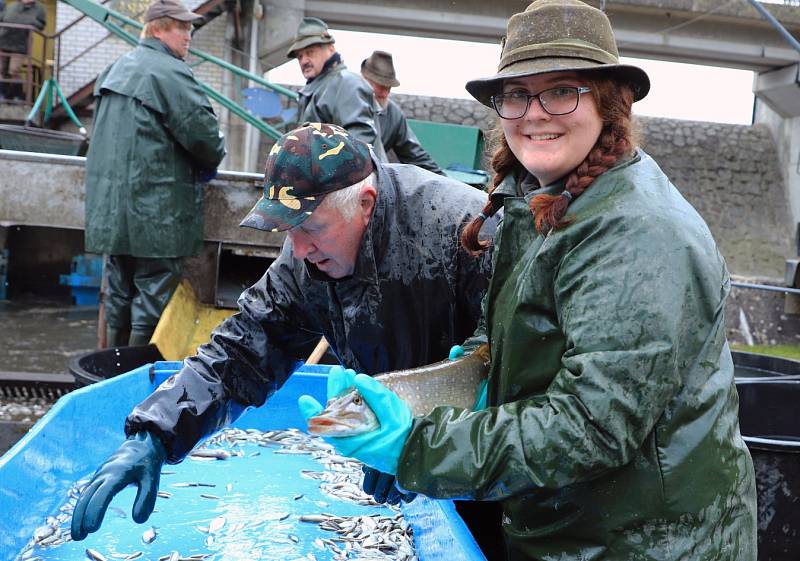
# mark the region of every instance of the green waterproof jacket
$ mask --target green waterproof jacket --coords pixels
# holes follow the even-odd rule
[[[46,10],[38,1],[26,4],[18,0],[5,9],[0,20],[4,23],[28,25],[40,30],[44,29],[46,22]],[[1,28],[0,33],[0,50],[17,53],[24,53],[28,51],[29,30],[9,28]]]
[[[738,403],[731,356],[726,342],[723,311],[730,284],[726,267],[704,222],[647,154],[641,153],[603,174],[568,207],[574,223],[544,236],[536,233],[528,203],[534,193],[505,198],[503,222],[497,239],[494,270],[484,307],[485,333],[492,345],[487,408],[476,413],[442,406],[416,420],[400,458],[398,480],[403,488],[439,498],[470,498],[501,501],[509,560],[615,560],[756,561],[756,497],[752,460],[739,432]],[[542,190],[558,194],[564,185],[553,185]]]
[[[201,172],[216,169],[225,154],[224,141],[211,105],[187,64],[171,54],[167,47],[156,38],[142,39],[136,49],[122,56],[98,77],[95,88],[96,104],[94,126],[86,164],[86,250],[99,253],[132,255],[136,257],[181,257],[197,253],[203,244],[203,189],[197,178]]]
[[[373,96],[373,90],[361,76],[349,71],[343,63],[337,62],[338,58],[333,61],[328,61],[320,74],[306,84],[299,92],[298,107],[298,123],[309,122],[318,122],[336,124],[346,129],[350,134],[372,146],[376,155],[381,162],[388,162],[381,138],[380,127],[377,118],[379,107]]]

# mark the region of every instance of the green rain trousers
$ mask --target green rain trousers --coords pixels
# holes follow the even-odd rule
[[[476,413],[442,406],[416,421],[400,457],[398,480],[403,488],[439,498],[470,498],[501,502],[509,560],[613,561],[756,561],[756,498],[752,460],[739,432],[738,403],[731,356],[726,342],[723,311],[730,284],[726,267],[704,222],[647,154],[641,153],[603,174],[568,209],[575,222],[547,235],[536,234],[528,203],[532,195],[505,198],[505,216],[497,241],[494,270],[484,307],[485,333],[492,345],[487,408]],[[543,189],[553,194],[563,190],[563,184]]]
[[[149,342],[162,313],[172,295],[180,282],[183,268],[183,258],[138,258],[126,255],[112,255],[107,257],[106,268],[108,287],[104,295],[105,301],[105,314],[108,330],[108,346],[140,345]]]

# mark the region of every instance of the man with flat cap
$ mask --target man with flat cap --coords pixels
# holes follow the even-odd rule
[[[97,78],[94,94],[96,98],[94,128],[86,162],[86,251],[106,254],[107,291],[104,295],[107,346],[142,345],[148,343],[163,310],[181,278],[183,257],[199,252],[203,239],[202,182],[209,181],[225,154],[224,143],[212,106],[184,59],[188,54],[192,22],[201,16],[191,12],[177,0],[156,0],[146,9],[140,44],[116,61]]]
[[[400,85],[396,77],[392,55],[384,51],[377,50],[361,63],[361,74],[373,89],[375,99],[381,108],[378,118],[383,145],[386,152],[393,151],[399,162],[418,166],[438,174],[445,175],[443,171],[424,148],[420,144],[416,136],[410,127],[402,110],[395,102],[390,99],[390,90]]]
[[[359,75],[348,70],[335,47],[335,41],[324,21],[315,17],[304,17],[299,26],[295,38],[287,53],[288,58],[296,58],[307,83],[299,92],[298,109],[298,123],[309,122],[322,122],[340,125],[356,138],[371,145],[380,160],[387,161],[377,117],[380,108],[374,98],[371,88]]]
[[[237,418],[249,406],[260,406],[282,386],[311,346],[323,335],[342,366],[371,374],[423,365],[446,358],[451,348],[473,333],[479,317],[481,301],[487,287],[491,264],[486,255],[476,260],[458,244],[461,227],[480,212],[485,199],[480,191],[409,165],[380,163],[367,145],[339,126],[311,123],[287,133],[277,141],[267,157],[263,195],[241,225],[267,231],[287,231],[287,238],[280,254],[259,281],[240,295],[238,312],[214,329],[209,342],[199,347],[196,356],[185,359],[182,370],[138,405],[126,419],[126,441],[99,469],[73,511],[72,537],[77,540],[98,529],[112,495],[129,483],[140,485],[132,516],[140,524],[148,518],[154,506],[162,463],[179,463],[199,441]],[[370,469],[365,475],[364,489],[381,501],[400,501],[393,477]]]

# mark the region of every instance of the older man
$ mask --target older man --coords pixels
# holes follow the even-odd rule
[[[400,86],[396,77],[392,55],[384,51],[377,50],[361,63],[361,74],[373,89],[375,99],[381,108],[378,118],[383,145],[386,152],[393,151],[399,162],[415,165],[441,175],[445,174],[430,155],[420,144],[416,136],[409,126],[406,118],[399,106],[389,98],[392,87]]]
[[[128,438],[101,468],[74,510],[72,537],[79,540],[98,529],[111,496],[130,482],[141,486],[132,514],[139,524],[149,517],[155,501],[162,463],[179,463],[201,439],[235,419],[248,406],[260,406],[287,380],[305,349],[322,334],[343,366],[371,374],[427,364],[446,357],[450,348],[473,333],[480,315],[480,302],[489,282],[490,260],[470,257],[458,243],[461,227],[482,209],[484,198],[479,191],[414,166],[379,163],[366,145],[338,126],[315,123],[291,131],[278,140],[267,158],[264,195],[241,224],[266,231],[287,231],[287,239],[280,255],[260,280],[239,297],[239,313],[224,321],[212,333],[211,340],[185,361],[181,371],[137,406],[125,422]],[[393,477],[370,471],[365,478],[365,489],[383,501],[393,492]]]
[[[122,56],[98,77],[95,88],[96,104],[93,136],[87,156],[86,173],[86,250],[107,255],[108,289],[104,297],[108,346],[141,345],[148,343],[163,310],[181,278],[183,258],[201,250],[203,237],[202,182],[210,179],[226,152],[216,117],[208,99],[184,59],[189,50],[191,22],[198,17],[177,0],[156,0],[146,9],[141,41],[136,49]]]
[[[340,125],[356,138],[372,146],[380,161],[387,161],[377,117],[380,108],[373,96],[372,89],[359,75],[349,71],[335,47],[335,41],[324,21],[314,17],[305,17],[300,24],[294,41],[287,51],[287,57],[297,59],[300,69],[307,82],[299,93],[298,108],[298,122],[322,122]]]

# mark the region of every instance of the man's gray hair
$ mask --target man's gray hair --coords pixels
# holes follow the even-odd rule
[[[355,184],[327,194],[320,206],[324,205],[330,208],[337,209],[344,219],[348,220],[352,219],[359,205],[361,189],[365,185],[377,186],[377,176],[374,171],[362,180]]]

